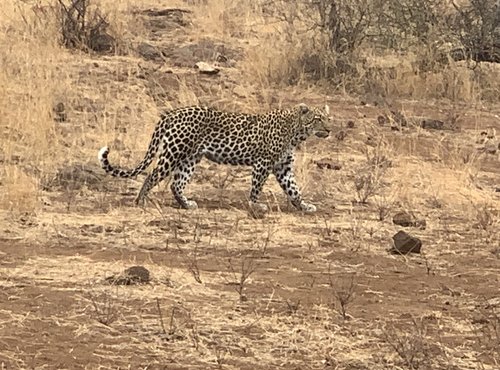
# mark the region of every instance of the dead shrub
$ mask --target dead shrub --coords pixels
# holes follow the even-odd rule
[[[476,221],[473,226],[478,229],[488,231],[495,223],[495,215],[494,208],[490,205],[484,204],[476,208]]]
[[[110,25],[106,15],[90,0],[58,0],[59,7],[57,14],[59,19],[61,35],[61,41],[64,46],[68,48],[74,48],[87,51],[92,50],[98,52],[110,52],[114,51],[115,45],[115,40],[107,31]]]
[[[361,204],[367,204],[368,199],[378,194],[381,189],[385,185],[384,181],[388,168],[392,167],[392,163],[388,158],[388,147],[383,137],[380,137],[374,147],[367,145],[365,148],[366,161],[363,162],[356,171],[353,179],[354,189],[356,193],[356,201]]]
[[[226,264],[231,280],[227,280],[227,284],[234,286],[235,289],[239,296],[240,301],[244,302],[248,299],[245,293],[245,289],[249,280],[250,276],[255,272],[258,267],[258,265],[253,255],[248,256],[242,256],[240,260],[235,263],[233,259],[230,257],[227,258],[227,262]],[[239,269],[237,265],[239,261]]]
[[[498,362],[500,359],[500,310],[499,305],[495,299],[487,300],[486,298],[484,302],[480,305],[476,317],[472,321],[474,331],[477,337],[477,342],[485,354],[489,355]]]
[[[394,199],[389,198],[383,195],[378,197],[375,200],[375,205],[379,221],[384,221],[389,215],[392,211],[394,207]]]
[[[120,314],[120,308],[124,302],[121,302],[109,292],[105,291],[98,292],[94,291],[89,291],[87,297],[91,304],[88,308],[91,317],[100,323],[104,325],[109,326],[119,318]]]
[[[380,181],[382,177],[382,172],[379,168],[372,166],[367,166],[360,169],[354,179],[354,185],[357,197],[356,201],[361,204],[366,204],[369,198],[377,194],[380,187]]]
[[[397,354],[405,366],[406,368],[414,370],[421,369],[426,369],[431,367],[431,361],[433,357],[433,347],[429,339],[427,339],[427,328],[422,320],[417,320],[412,317],[410,329],[397,328],[394,326],[388,327],[383,330],[383,338]]]
[[[354,275],[351,275],[348,279],[344,278],[339,279],[335,279],[331,271],[331,264],[328,268],[328,273],[329,285],[332,291],[332,307],[336,307],[336,309],[341,316],[344,321],[348,320],[351,316],[347,312],[349,305],[354,301],[355,295],[356,285]]]
[[[193,252],[189,255],[180,248],[180,246],[177,246],[186,268],[191,274],[197,283],[202,284],[201,276],[201,272],[199,267],[198,252],[198,248],[194,248]]]
[[[455,60],[471,59],[477,62],[485,61],[490,62],[500,63],[500,5],[498,0],[470,0],[469,4],[465,5],[459,6],[453,1],[452,4],[456,12],[448,21],[450,28],[456,37],[460,40],[462,47],[454,50],[452,55]]]
[[[267,65],[263,68],[269,80],[274,83],[295,84],[305,78],[316,80],[325,79],[329,80],[335,85],[356,85],[360,83],[360,64],[363,60],[359,48],[368,35],[368,31],[374,20],[373,14],[374,2],[369,0],[357,0],[338,2],[333,2],[326,0],[311,2],[300,2],[278,1],[266,5],[270,8],[267,12],[274,14],[280,24],[280,32],[259,48],[264,48],[268,51],[256,50],[256,53],[264,56],[259,58]]]
[[[382,41],[387,47],[397,49],[395,48],[406,47],[417,42],[428,43],[430,32],[442,25],[442,16],[445,9],[447,1],[443,0],[385,0],[379,1],[377,25],[378,34]]]
[[[500,90],[494,83],[499,72],[490,66],[471,69],[466,65],[454,62],[467,57],[496,60],[500,46],[499,27],[493,0],[472,0],[470,5],[452,6],[448,0],[363,0],[294,2],[282,0],[274,2],[260,2],[261,12],[255,16],[264,16],[267,22],[272,23],[276,31],[263,42],[248,52],[244,69],[250,79],[255,79],[264,86],[271,84],[293,85],[312,80],[326,82],[331,87],[342,92],[418,98],[447,98],[464,101],[475,101],[479,99],[490,101],[498,101]],[[463,58],[456,57],[458,52],[465,53]]]

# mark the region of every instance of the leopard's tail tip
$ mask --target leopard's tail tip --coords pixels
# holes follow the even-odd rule
[[[101,148],[98,153],[98,161],[102,163],[104,159],[106,159],[107,156],[109,152],[109,148],[106,146],[105,146]]]

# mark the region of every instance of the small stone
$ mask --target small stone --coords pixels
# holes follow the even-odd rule
[[[149,270],[142,266],[133,266],[123,271],[122,275],[108,277],[106,280],[109,284],[116,285],[124,285],[145,284],[150,282],[150,274]]]
[[[389,121],[387,117],[383,115],[379,115],[377,118],[378,124],[381,126],[383,126]]]
[[[355,127],[355,122],[353,120],[349,120],[347,123],[347,128],[351,129]]]
[[[342,165],[330,159],[322,159],[324,160],[315,161],[315,163],[320,169],[339,170],[342,168]]]
[[[404,211],[396,213],[393,217],[393,223],[400,226],[407,227],[414,226],[414,216],[409,213]]]
[[[422,245],[422,243],[420,239],[413,237],[407,233],[403,231],[398,231],[393,237],[394,245],[389,251],[394,254],[420,253]]]
[[[220,63],[224,63],[228,62],[228,58],[224,55],[220,53],[218,53],[216,57],[216,61]]]
[[[341,131],[337,132],[335,136],[338,141],[343,141],[347,136],[347,132],[343,130],[339,130]]]
[[[205,62],[197,62],[195,65],[195,66],[199,71],[199,73],[212,75],[215,74],[219,73],[220,69],[213,66]]]
[[[489,323],[489,321],[486,317],[482,316],[481,316],[477,313],[475,313],[471,320],[472,325],[473,324],[476,324],[485,325]]]
[[[485,152],[489,154],[496,154],[500,144],[499,144],[492,142],[488,142],[484,147]]]
[[[433,119],[425,119],[421,121],[421,127],[425,129],[434,129],[439,130],[443,129],[444,125],[444,122],[439,120]]]
[[[454,130],[455,128],[453,124],[439,120],[435,119],[423,119],[420,124],[421,127],[425,129],[444,130]]]
[[[54,121],[59,122],[65,122],[67,119],[67,115],[64,103],[63,102],[59,102],[53,106],[53,117]]]
[[[124,275],[128,276],[131,280],[135,281],[138,283],[146,283],[150,281],[150,274],[149,270],[142,266],[132,266],[124,271]]]
[[[98,233],[100,234],[104,232],[104,228],[102,225],[86,224],[87,225],[82,225],[81,229],[83,233],[84,232]]]
[[[410,213],[405,211],[403,211],[396,213],[393,217],[393,223],[404,227],[419,227],[425,229],[426,225],[426,221],[424,220],[417,220],[414,216],[414,215]]]
[[[377,143],[373,136],[367,136],[365,140],[365,144],[370,146],[375,147],[377,146]]]

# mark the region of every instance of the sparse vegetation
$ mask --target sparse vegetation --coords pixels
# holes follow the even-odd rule
[[[486,230],[490,229],[495,222],[495,216],[490,205],[486,204],[485,204],[478,206],[476,212],[476,218],[477,222],[473,225],[479,229]]]
[[[384,221],[390,214],[393,210],[394,204],[393,200],[387,198],[387,197],[383,195],[378,197],[375,200],[375,204],[379,221]]]
[[[433,358],[432,357],[436,355],[432,350],[432,343],[427,336],[427,329],[423,320],[412,318],[409,327],[400,328],[392,327],[383,329],[383,333],[384,339],[397,354],[405,367],[409,369],[416,370],[429,368],[433,362]]]
[[[490,300],[485,299],[480,303],[476,317],[473,321],[474,330],[477,337],[477,343],[481,346],[483,350],[490,354],[494,358],[498,360],[500,357],[500,315],[498,302],[494,299]]]
[[[227,280],[227,284],[234,286],[237,293],[238,293],[240,301],[245,301],[248,299],[245,293],[245,289],[249,281],[250,276],[255,272],[258,266],[254,256],[242,256],[239,260],[235,262],[233,258],[229,257],[227,258],[227,262],[226,264],[229,277]]]
[[[371,198],[379,193],[383,185],[384,180],[386,177],[387,164],[384,162],[379,162],[379,157],[375,157],[375,161],[368,159],[368,161],[364,163],[357,169],[353,179],[356,196],[356,201],[361,204],[366,204],[369,198]]]
[[[236,178],[235,172],[229,169],[224,172],[218,174],[209,182],[216,188],[219,190],[219,197],[218,202],[221,207],[227,200],[226,196],[228,188],[233,184]]]
[[[453,369],[495,369],[500,364],[497,279],[500,273],[500,181],[498,140],[500,105],[498,49],[498,2],[491,0],[344,0],[340,1],[144,0],[6,0],[0,10],[0,252],[0,368],[249,368],[258,370],[274,368]],[[124,167],[135,165],[143,156],[160,111],[194,103],[234,111],[258,113],[303,102],[313,106],[331,105],[331,137],[307,141],[295,159],[296,173],[305,198],[319,207],[315,214],[303,214],[288,207],[279,185],[270,177],[262,195],[270,210],[264,217],[250,217],[245,204],[251,170],[201,162],[185,193],[199,200],[199,209],[187,211],[175,208],[167,183],[154,190],[144,207],[132,207],[143,178],[109,182],[95,159],[99,146],[110,145],[114,161]],[[392,235],[402,228],[422,240],[422,255],[388,255]],[[105,276],[141,265],[151,274],[148,284],[110,285]],[[392,216],[401,209],[425,218],[426,227],[395,225]],[[204,75],[192,66],[201,60],[220,69],[217,75]],[[108,48],[96,49],[96,40],[107,41]]]
[[[104,325],[109,326],[119,318],[121,302],[111,293],[108,291],[88,291],[88,298],[91,304],[88,308],[91,316],[100,323]]]
[[[196,247],[189,256],[186,256],[186,252],[185,252],[178,246],[177,245],[179,252],[180,253],[184,261],[184,263],[186,268],[191,274],[197,283],[202,284],[201,275],[200,269],[198,263],[199,265],[197,254],[198,256],[198,251]]]
[[[341,277],[340,279],[335,278],[331,271],[331,266],[329,266],[328,274],[329,284],[332,291],[332,297],[334,301],[332,302],[332,306],[336,308],[338,312],[341,316],[344,321],[349,319],[348,308],[354,300],[355,296],[355,287],[356,287],[354,274],[348,278]]]
[[[77,48],[85,50],[92,50],[102,52],[114,51],[114,40],[107,32],[109,25],[107,18],[97,7],[93,5],[91,0],[69,0],[71,1],[58,0],[58,8],[57,15],[59,19],[61,34],[61,39],[64,46],[71,48]]]

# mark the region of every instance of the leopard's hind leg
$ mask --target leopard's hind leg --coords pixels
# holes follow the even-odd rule
[[[171,166],[166,158],[162,156],[159,160],[157,166],[153,170],[146,178],[140,191],[135,201],[135,205],[143,204],[146,197],[150,190],[160,182],[171,175]]]
[[[173,172],[173,180],[171,184],[171,190],[175,198],[181,207],[187,209],[195,209],[198,207],[196,202],[193,200],[188,200],[184,194],[184,190],[186,186],[189,182],[194,172],[195,167],[200,161],[202,157],[192,157],[188,158],[177,165]]]

